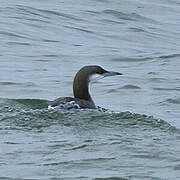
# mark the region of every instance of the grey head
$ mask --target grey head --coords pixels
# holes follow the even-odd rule
[[[101,67],[96,65],[93,65],[89,66],[85,66],[79,70],[75,76],[73,84],[73,89],[74,97],[82,100],[89,101],[94,104],[94,103],[89,93],[89,87],[90,77],[95,74],[101,75],[105,77],[118,75],[122,75],[122,73],[110,71],[107,71]],[[95,105],[94,106],[95,108]]]

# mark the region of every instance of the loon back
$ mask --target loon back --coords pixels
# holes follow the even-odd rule
[[[69,97],[61,97],[57,99],[52,102],[48,107],[49,111],[51,109],[64,109],[68,110],[73,109],[84,109],[88,108],[91,109],[95,109],[96,107],[94,103],[94,102],[81,99]]]

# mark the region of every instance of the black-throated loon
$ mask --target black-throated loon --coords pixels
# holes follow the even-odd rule
[[[96,108],[95,104],[92,99],[89,93],[89,84],[91,77],[92,76],[97,74],[105,77],[109,76],[122,75],[122,73],[110,71],[107,71],[100,67],[100,66],[95,65],[91,65],[89,66],[85,66],[79,70],[75,76],[73,83],[73,88],[74,98],[72,97],[61,97],[53,101],[48,107],[48,109],[83,109],[85,108],[94,109]]]

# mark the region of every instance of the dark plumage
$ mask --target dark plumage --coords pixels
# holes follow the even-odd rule
[[[75,108],[76,109],[85,108],[94,109],[96,108],[95,104],[92,99],[89,93],[89,87],[90,77],[95,74],[97,74],[101,75],[105,77],[107,76],[122,75],[122,73],[114,72],[105,70],[99,66],[93,65],[89,66],[86,66],[80,69],[75,76],[73,83],[73,88],[74,98],[72,97],[61,97],[52,102],[48,107],[48,109],[52,109],[56,108],[63,109],[71,109]]]

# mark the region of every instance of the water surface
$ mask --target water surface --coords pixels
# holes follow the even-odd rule
[[[19,0],[13,1],[1,1],[0,14],[0,44],[1,48],[0,57],[0,130],[1,135],[0,146],[0,179],[34,179],[53,180],[57,179],[130,180],[159,180],[180,179],[180,136],[179,131],[180,125],[179,121],[180,115],[179,111],[180,103],[180,35],[180,4],[177,0],[171,1],[152,1],[138,0],[134,1],[96,0],[74,1],[70,0],[62,1],[23,1]],[[108,70],[122,72],[124,76],[105,78],[91,85],[90,90],[96,105],[107,109],[110,111],[95,111],[87,110],[75,112],[57,112],[47,110],[48,102],[60,96],[72,96],[72,82],[75,74],[83,65],[96,64]]]

